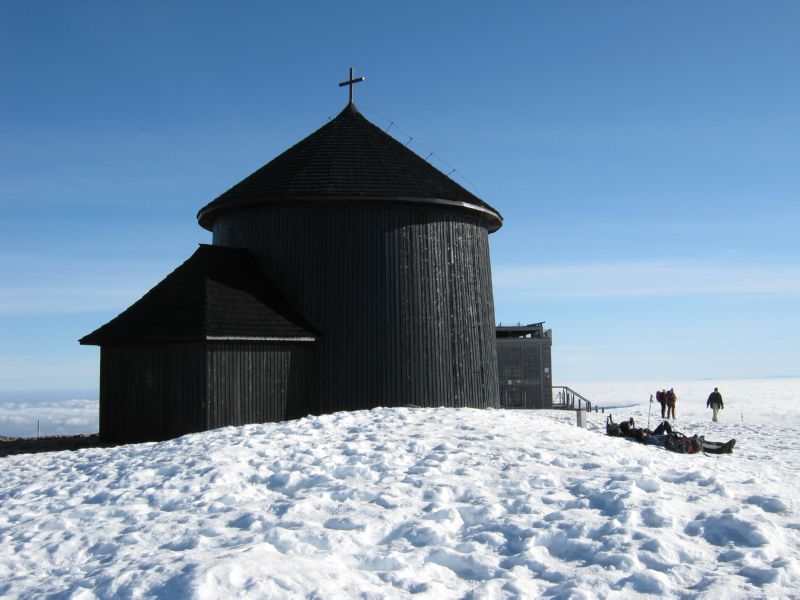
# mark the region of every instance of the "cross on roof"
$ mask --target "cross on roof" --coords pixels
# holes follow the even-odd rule
[[[349,70],[349,81],[339,82],[339,87],[349,86],[349,104],[353,104],[353,85],[366,79],[362,76],[360,77],[354,78],[354,68],[351,67]]]

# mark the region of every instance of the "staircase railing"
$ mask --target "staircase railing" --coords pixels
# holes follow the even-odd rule
[[[553,408],[558,409],[571,409],[582,408],[591,413],[593,407],[591,401],[586,398],[574,390],[566,386],[553,386]],[[599,407],[595,406],[595,411],[604,410]]]

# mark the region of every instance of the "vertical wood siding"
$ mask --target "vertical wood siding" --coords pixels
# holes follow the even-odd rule
[[[427,207],[366,205],[361,204],[325,206],[298,204],[238,210],[219,217],[214,227],[213,244],[249,248],[285,295],[324,336],[318,345],[318,361],[305,411],[319,414],[332,411],[407,404],[484,407],[498,405],[498,386],[493,303],[487,229],[468,214]]]
[[[162,440],[205,429],[203,416],[205,401],[205,351],[202,343],[166,343],[111,346],[101,347],[100,416],[100,436],[103,442],[117,443]]]
[[[307,402],[306,390],[314,349],[314,344],[283,342],[209,342],[207,353],[207,375],[208,395],[206,428],[211,429],[223,426],[284,420],[307,414],[302,408]]]
[[[164,440],[189,433],[231,425],[283,420],[307,414],[307,389],[316,349],[313,344],[282,342],[199,342],[193,343],[148,344],[102,347],[101,352],[100,433],[103,442],[115,443]]]

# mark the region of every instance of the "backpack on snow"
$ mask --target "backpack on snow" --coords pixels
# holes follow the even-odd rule
[[[679,432],[673,431],[667,438],[665,448],[674,452],[692,454],[700,452],[703,450],[703,437],[696,435],[690,438]]]

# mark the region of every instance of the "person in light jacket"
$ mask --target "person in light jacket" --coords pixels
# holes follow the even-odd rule
[[[666,392],[667,408],[667,418],[675,419],[676,417],[675,413],[676,403],[677,398],[673,388],[670,388],[670,390]]]
[[[715,387],[713,392],[709,396],[707,402],[707,407],[710,407],[713,411],[712,421],[717,423],[718,419],[718,411],[724,408],[722,397],[717,388]]]

